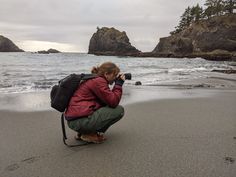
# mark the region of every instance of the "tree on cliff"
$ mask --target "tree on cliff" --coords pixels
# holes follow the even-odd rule
[[[178,26],[176,26],[174,31],[170,32],[171,35],[176,34],[182,31],[188,27],[194,22],[198,22],[200,20],[207,18],[209,19],[210,18],[213,16],[219,16],[228,13],[232,14],[236,8],[236,0],[206,0],[205,4],[206,8],[203,10],[203,8],[199,6],[199,4],[190,8],[189,6],[186,8],[184,12],[180,18],[180,21]]]
[[[211,16],[218,15],[216,16],[223,15],[224,5],[223,6],[223,1],[221,0],[206,0],[205,4],[203,4],[207,7],[206,8],[204,13],[209,19]]]
[[[175,27],[175,31],[170,32],[170,34],[175,34],[180,32],[190,25],[193,19],[192,12],[191,8],[188,6],[185,10],[181,17],[180,17],[181,19],[178,26]]]
[[[176,28],[175,26],[175,31],[170,32],[170,34],[174,34],[178,33],[182,31],[186,28],[190,26],[192,22],[196,22],[202,19],[203,17],[203,8],[199,6],[199,4],[195,5],[197,6],[190,7],[188,6],[185,10],[181,17],[180,17],[181,19],[178,26]]]
[[[185,10],[185,11],[181,17],[181,20],[179,24],[179,27],[181,30],[185,28],[190,25],[193,19],[192,13],[192,9],[189,7],[188,6]]]
[[[193,21],[197,22],[203,18],[203,8],[199,6],[199,4],[197,4],[197,5],[192,7],[191,10],[191,14]]]
[[[232,14],[236,8],[236,0],[225,0],[226,1],[223,1],[224,6],[224,10],[227,14],[228,13]]]
[[[236,8],[236,0],[206,0],[205,7],[206,5],[205,13],[204,11],[205,16],[207,16],[209,18],[216,15],[217,16],[224,15],[222,14],[228,13],[232,14]]]

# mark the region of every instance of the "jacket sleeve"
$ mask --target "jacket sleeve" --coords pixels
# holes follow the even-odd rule
[[[122,86],[118,85],[115,85],[111,91],[106,80],[104,79],[96,79],[95,83],[91,89],[92,89],[92,91],[99,99],[110,107],[114,107],[118,106],[119,103],[121,99],[122,93]]]

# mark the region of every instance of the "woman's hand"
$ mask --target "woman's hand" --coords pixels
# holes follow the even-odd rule
[[[122,79],[124,82],[125,80],[125,76],[122,72],[120,75],[119,73],[118,80],[119,78]]]
[[[122,86],[125,80],[125,75],[122,73],[118,75],[115,81],[115,84],[118,85]]]

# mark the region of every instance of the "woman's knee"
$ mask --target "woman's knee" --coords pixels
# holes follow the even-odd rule
[[[122,106],[118,105],[117,107],[113,108],[109,107],[105,107],[101,108],[94,113],[93,116],[94,117],[96,115],[102,119],[99,120],[104,119],[102,120],[113,119],[111,120],[116,119],[121,119],[124,115],[124,108]]]
[[[118,117],[122,118],[124,115],[124,111],[125,113],[124,108],[124,107],[120,105],[119,105],[114,109],[116,109]]]
[[[77,130],[79,129],[76,123],[76,121],[67,121],[68,127],[75,131],[79,131]]]

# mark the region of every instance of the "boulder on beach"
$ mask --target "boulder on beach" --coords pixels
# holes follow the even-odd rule
[[[142,85],[141,81],[136,81],[135,83],[136,87],[138,85]]]
[[[135,53],[137,53],[141,52],[134,47],[133,47],[129,41],[129,39],[126,34],[126,32],[121,32],[114,28],[110,28],[105,27],[101,28],[97,28],[97,32],[93,34],[92,38],[90,40],[88,53],[90,54],[103,55],[119,55],[117,56],[124,55],[131,55]]]
[[[9,39],[1,35],[0,36],[0,52],[25,52],[17,46]]]

